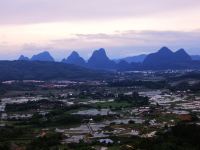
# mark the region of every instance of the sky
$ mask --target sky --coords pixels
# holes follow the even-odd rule
[[[200,1],[198,0],[111,0],[0,0],[0,60],[8,60],[18,59],[19,55],[23,54],[29,57],[33,55],[46,50],[50,52],[57,61],[67,57],[72,51],[76,50],[86,59],[90,57],[94,49],[105,48],[110,58],[120,58],[135,55],[153,53],[165,45],[174,51],[183,47],[189,54],[200,54]]]

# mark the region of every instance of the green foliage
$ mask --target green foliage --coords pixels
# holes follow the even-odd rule
[[[180,91],[185,91],[189,90],[194,92],[199,91],[200,91],[200,83],[198,82],[194,84],[192,84],[192,85],[185,81],[186,82],[182,82],[174,86],[172,86],[171,85],[170,90],[175,91],[179,90]]]
[[[40,137],[36,138],[27,145],[27,150],[48,150],[52,149],[57,150],[59,145],[60,145],[60,142],[62,138],[60,134],[58,133],[50,133],[44,136],[45,137]]]
[[[8,126],[0,128],[0,141],[6,141],[10,139],[14,139],[24,135],[28,132],[28,129],[26,128],[20,128],[12,126]]]
[[[107,74],[95,71],[81,67],[73,65],[61,63],[51,62],[30,61],[0,61],[0,80],[41,80],[60,79],[85,79],[89,78],[94,79],[102,78],[107,76]]]
[[[137,86],[141,86],[152,89],[161,89],[166,87],[167,86],[167,82],[165,81],[143,81],[129,80],[126,80],[122,81],[117,81],[111,82],[108,84],[112,87],[124,87]]]
[[[171,131],[168,132],[164,134],[158,135],[159,136],[153,139],[149,139],[146,141],[140,142],[140,144],[138,144],[138,147],[146,148],[150,150],[191,150],[198,150],[200,149],[200,145],[199,141],[200,137],[200,126],[193,124],[188,124],[182,123],[172,127]]]
[[[34,110],[38,109],[42,107],[54,109],[61,109],[63,105],[63,102],[57,101],[50,101],[46,99],[41,99],[43,100],[35,101],[29,101],[25,103],[13,104],[7,104],[6,107],[6,111],[8,112],[12,112],[23,111]]]
[[[136,106],[141,106],[150,104],[149,103],[149,99],[150,98],[141,96],[137,93],[135,92],[131,95],[126,95],[122,94],[118,95],[118,97],[114,100],[117,102],[127,102]]]

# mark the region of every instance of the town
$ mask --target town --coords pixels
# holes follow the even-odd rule
[[[10,146],[14,149],[41,149],[41,145],[49,149],[63,149],[76,150],[80,149],[109,150],[117,149],[115,150],[156,149],[155,147],[148,148],[149,143],[157,145],[153,142],[159,137],[166,138],[164,134],[170,134],[174,129],[178,128],[176,132],[182,132],[178,130],[184,128],[186,131],[192,124],[195,132],[195,130],[199,131],[200,119],[200,78],[194,75],[200,72],[193,70],[169,70],[165,71],[145,71],[119,72],[113,75],[112,79],[88,80],[52,80],[48,81],[28,80],[16,81],[18,80],[6,81],[2,81],[1,86],[0,113],[0,149],[5,149]],[[188,147],[193,146],[188,144]]]

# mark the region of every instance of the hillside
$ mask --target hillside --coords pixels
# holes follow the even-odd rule
[[[88,69],[81,67],[73,65],[68,64],[51,62],[33,61],[0,61],[0,79],[1,81],[6,80],[41,80],[60,79],[93,79],[97,78],[104,77],[104,72],[102,73]]]

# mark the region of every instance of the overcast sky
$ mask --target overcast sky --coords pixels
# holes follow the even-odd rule
[[[108,55],[112,58],[119,58],[131,55],[135,55],[143,53],[151,53],[166,45],[174,51],[180,48],[185,48],[191,54],[200,54],[200,1],[198,0],[112,0],[0,0],[0,59],[15,59],[21,54],[29,56],[45,50],[49,50],[57,60],[67,57],[70,52],[74,50],[78,51],[84,58],[88,58],[91,54],[93,50],[103,47],[107,49]]]

